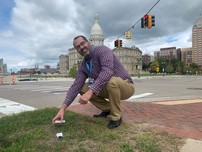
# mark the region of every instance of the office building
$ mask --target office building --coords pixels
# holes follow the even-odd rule
[[[200,15],[196,20],[196,21],[192,29],[192,62],[197,64],[201,70],[202,68],[202,15]]]
[[[182,48],[181,51],[181,61],[182,61],[187,65],[193,64],[192,63],[192,48],[191,47],[189,48]]]

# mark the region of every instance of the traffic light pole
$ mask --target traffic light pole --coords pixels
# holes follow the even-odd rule
[[[164,67],[165,63],[166,62],[162,62],[163,67],[162,71],[163,73],[163,77],[164,77],[165,65]]]
[[[138,67],[138,78],[140,78],[140,65],[141,57],[137,57],[138,65],[137,69]]]

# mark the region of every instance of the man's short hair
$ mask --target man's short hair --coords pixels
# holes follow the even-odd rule
[[[81,35],[77,36],[72,40],[74,41],[80,37],[82,37],[85,41],[89,41],[88,40],[85,36]]]

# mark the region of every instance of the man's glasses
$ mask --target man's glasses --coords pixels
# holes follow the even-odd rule
[[[79,45],[75,46],[75,49],[78,50],[82,47],[80,46],[84,46],[86,42],[87,41],[82,41]]]

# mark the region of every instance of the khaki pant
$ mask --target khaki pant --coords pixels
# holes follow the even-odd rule
[[[121,115],[120,101],[123,100],[130,98],[133,94],[134,94],[135,90],[134,84],[131,83],[127,80],[123,80],[122,78],[113,76],[110,80],[103,88],[98,95],[94,94],[93,95],[90,100],[91,103],[104,112],[106,111],[110,111],[111,119],[114,121],[120,119]],[[89,88],[87,82],[83,87],[80,93],[81,95],[85,93]],[[106,100],[107,99],[109,100]]]

